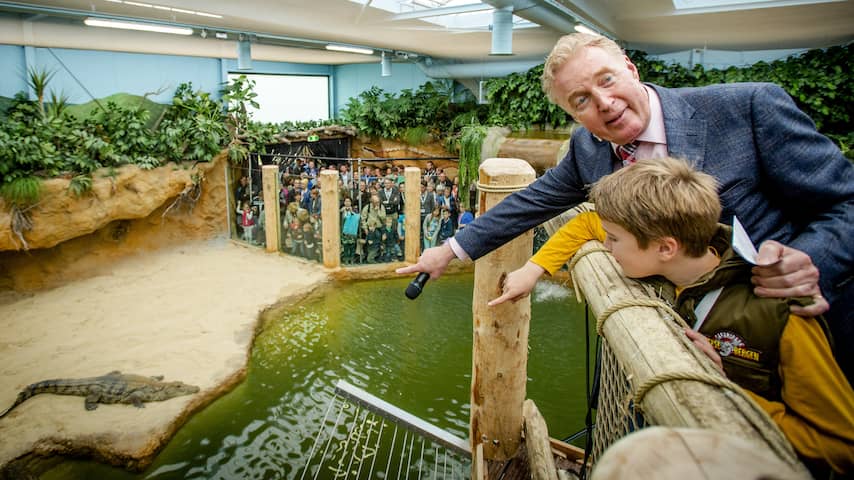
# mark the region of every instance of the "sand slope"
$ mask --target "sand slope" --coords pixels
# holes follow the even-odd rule
[[[242,378],[260,311],[286,298],[298,298],[327,278],[321,266],[241,246],[222,238],[144,254],[115,263],[110,273],[24,297],[3,299],[0,309],[0,412],[13,403],[19,391],[32,382],[53,378],[72,378],[102,375],[113,370],[144,375],[164,375],[166,380],[179,380],[202,387],[200,394],[147,404],[143,410],[127,405],[100,405],[96,411],[84,411],[82,397],[42,394],[23,403],[0,421],[0,467],[29,452],[82,452],[118,464],[133,466],[149,461],[154,453],[189,416]]]

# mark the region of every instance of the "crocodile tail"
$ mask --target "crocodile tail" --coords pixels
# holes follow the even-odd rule
[[[59,380],[44,380],[27,386],[24,390],[19,393],[14,403],[0,414],[0,419],[23,402],[36,395],[42,393],[53,393],[62,394],[66,390],[74,390],[76,386],[73,382],[67,386],[63,386]]]
[[[0,413],[0,418],[4,417],[8,413],[22,403],[36,394],[31,392],[29,387],[17,395],[15,402],[9,407]]]

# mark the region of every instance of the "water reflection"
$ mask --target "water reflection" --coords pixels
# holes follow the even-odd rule
[[[247,380],[190,419],[145,472],[134,474],[86,461],[66,461],[42,477],[46,479],[288,479],[301,477],[324,421],[324,416],[336,400],[334,385],[340,378],[459,437],[468,438],[472,330],[471,323],[471,275],[463,275],[431,282],[417,301],[408,300],[402,295],[409,279],[352,283],[330,289],[317,299],[305,302],[266,327],[256,340],[251,356]],[[564,287],[545,283],[534,292],[528,368],[528,398],[533,398],[547,421],[552,437],[562,438],[582,427],[585,410],[583,310]],[[398,449],[403,435],[414,445],[406,451],[414,466],[433,472],[444,462],[427,441],[422,459],[419,439],[401,430],[395,441]],[[328,465],[310,471],[304,478],[335,478]],[[374,479],[399,470],[374,467]],[[349,434],[343,424],[335,434],[339,442]],[[382,457],[378,453],[376,463],[399,461]],[[367,421],[353,413],[346,415],[349,420]],[[454,464],[464,479],[469,473]],[[390,443],[388,429],[384,441]],[[386,422],[385,430],[395,426]]]

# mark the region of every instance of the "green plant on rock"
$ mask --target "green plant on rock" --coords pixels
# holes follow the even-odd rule
[[[257,95],[254,91],[255,82],[244,75],[241,75],[225,85],[221,91],[221,98],[226,107],[226,125],[231,138],[228,144],[228,154],[231,161],[241,161],[248,157],[249,151],[258,151],[263,152],[264,148],[257,149],[259,138],[265,130],[253,125],[248,107],[259,108],[260,104],[256,101]],[[249,134],[251,146],[247,147],[246,135]]]
[[[153,149],[153,156],[176,162],[187,161],[206,161],[213,157],[226,144],[228,132],[222,120],[221,105],[210,97],[209,93],[199,90],[193,90],[191,82],[180,84],[173,97],[173,104],[164,115],[158,126],[156,143]]]
[[[36,95],[38,108],[41,114],[44,115],[45,111],[44,105],[45,97],[47,93],[47,87],[50,81],[55,74],[55,71],[52,71],[35,67],[30,67],[27,72],[27,83]]]
[[[91,191],[92,185],[92,177],[88,174],[83,174],[75,176],[71,179],[68,186],[68,190],[73,196],[78,198]]]

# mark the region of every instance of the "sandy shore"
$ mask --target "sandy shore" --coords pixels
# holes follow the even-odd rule
[[[3,297],[0,304],[0,412],[12,404],[20,391],[29,384],[45,379],[99,376],[114,370],[143,375],[159,375],[201,387],[201,393],[148,404],[142,410],[129,405],[100,405],[95,411],[85,411],[82,397],[43,394],[32,397],[0,420],[0,467],[29,452],[46,453],[80,452],[129,467],[146,462],[189,416],[242,378],[260,312],[283,299],[296,299],[328,278],[321,266],[233,244],[225,238],[149,253],[116,263],[108,273],[37,294],[20,297]]]

